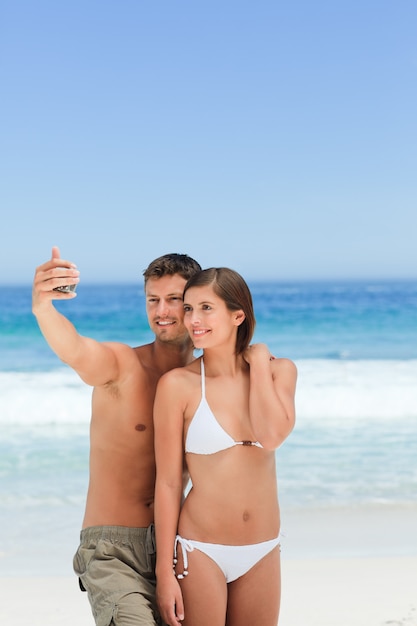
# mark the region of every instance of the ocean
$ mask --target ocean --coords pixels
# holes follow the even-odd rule
[[[302,515],[306,511],[367,506],[407,507],[416,503],[417,481],[417,281],[318,282],[251,283],[257,322],[254,340],[267,343],[273,355],[289,357],[296,363],[299,373],[296,399],[297,419],[294,431],[276,452],[281,509]],[[89,424],[91,391],[72,370],[62,364],[47,346],[31,312],[31,286],[0,287],[0,576],[72,574],[71,563],[78,541],[88,480]],[[133,346],[153,340],[146,319],[142,285],[81,285],[75,300],[57,305],[75,324],[80,332],[97,339],[121,341]]]

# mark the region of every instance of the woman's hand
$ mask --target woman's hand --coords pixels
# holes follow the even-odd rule
[[[257,359],[273,360],[275,357],[271,355],[269,350],[266,344],[262,343],[257,343],[251,345],[247,348],[243,354],[243,357],[248,364],[252,362]]]
[[[162,578],[158,578],[157,582],[156,593],[158,605],[163,621],[170,626],[178,626],[184,618],[184,607],[181,589],[179,584],[173,572],[171,572]]]

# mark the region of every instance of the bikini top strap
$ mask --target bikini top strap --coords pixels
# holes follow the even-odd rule
[[[201,386],[202,398],[205,398],[205,371],[203,357],[201,357]]]

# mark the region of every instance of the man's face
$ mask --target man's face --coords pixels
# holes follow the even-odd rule
[[[183,322],[184,315],[183,302],[183,292],[186,282],[184,278],[177,274],[156,278],[152,278],[148,279],[145,289],[146,305],[146,310],[149,324],[156,337],[162,342],[171,343],[182,343],[189,336]]]

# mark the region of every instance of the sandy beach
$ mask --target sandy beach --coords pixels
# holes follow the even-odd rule
[[[285,533],[282,552],[282,602],[279,626],[417,626],[417,543],[415,539],[417,524],[417,507],[364,507],[354,510],[336,509],[311,511],[303,515],[294,511],[285,515]],[[0,609],[0,622],[14,626],[95,626],[86,595],[80,592],[75,576],[4,577],[0,578],[2,603]]]
[[[406,626],[417,625],[417,542],[415,536],[417,525],[417,506],[389,506],[364,506],[346,509],[340,508],[311,511],[304,515],[293,512],[284,516],[283,523],[288,530],[283,542],[282,559],[282,599],[279,626]]]
[[[281,613],[279,626],[404,626],[417,625],[417,557],[361,558],[296,560],[282,561],[283,586]]]
[[[282,564],[283,580],[282,607],[279,626],[408,626],[417,625],[417,594],[416,590],[417,556],[396,558],[372,558],[284,560]],[[0,578],[2,601],[0,611],[0,619],[2,623],[16,626],[95,626],[86,596],[79,591],[76,578],[68,577],[45,578]]]

